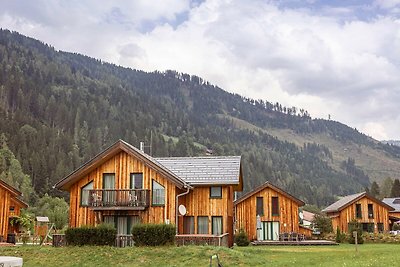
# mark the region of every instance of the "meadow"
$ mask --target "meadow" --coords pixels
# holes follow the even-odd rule
[[[134,266],[209,266],[210,256],[218,253],[222,266],[399,266],[400,258],[400,244],[364,244],[359,246],[356,253],[354,245],[344,244],[336,246],[257,246],[226,248],[222,247],[200,246],[190,246],[178,247],[174,246],[154,247],[134,247],[124,248],[87,246],[83,247],[71,247],[55,248],[48,246],[32,246],[0,247],[0,256],[15,256],[24,258],[24,266]]]

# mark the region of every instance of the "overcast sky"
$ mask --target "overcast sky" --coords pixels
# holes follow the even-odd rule
[[[200,76],[228,91],[257,99],[261,99],[307,109],[315,118],[327,118],[330,113],[332,119],[348,124],[377,139],[400,139],[400,0],[340,1],[296,0],[269,1],[243,0],[211,0],[207,1],[167,0],[116,1],[76,0],[65,1],[57,0],[0,0],[0,27],[10,29],[43,41],[60,50],[76,52],[117,64],[147,71],[171,69]]]

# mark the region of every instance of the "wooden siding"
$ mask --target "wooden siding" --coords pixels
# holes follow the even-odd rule
[[[233,215],[234,211],[233,206],[233,186],[222,186],[222,198],[210,198],[210,186],[206,187],[195,187],[190,193],[179,198],[179,204],[185,205],[187,212],[185,216],[194,216],[194,226],[195,234],[197,234],[198,225],[197,216],[204,216],[208,217],[208,234],[212,234],[212,216],[223,216],[222,229],[222,233],[229,233],[229,246],[233,246]],[[183,216],[179,216],[179,228],[178,230],[179,234],[183,234]]]
[[[400,221],[400,212],[389,212],[389,216],[399,218]]]
[[[299,219],[298,210],[299,206],[295,201],[276,191],[269,187],[267,187],[240,202],[235,205],[236,227],[235,226],[237,232],[242,227],[246,232],[250,240],[257,240],[257,225],[256,202],[257,197],[263,197],[263,209],[264,215],[260,217],[261,221],[275,221],[280,222],[280,233],[289,232],[299,232]],[[279,207],[279,216],[272,216],[272,211],[271,198],[274,197],[278,197]]]
[[[111,158],[103,164],[82,178],[70,187],[70,219],[69,223],[70,227],[79,227],[85,225],[96,225],[102,221],[102,215],[111,215],[115,214],[122,215],[139,215],[142,223],[163,223],[167,220],[174,224],[175,222],[175,201],[176,187],[171,181],[167,179],[159,173],[148,167],[146,163],[135,158],[127,153],[122,151]],[[152,190],[152,181],[153,179],[165,187],[165,206],[152,206],[150,197],[150,207],[143,211],[113,211],[95,212],[89,208],[80,206],[81,194],[81,188],[93,180],[93,189],[102,189],[103,177],[105,173],[115,173],[115,189],[130,189],[130,173],[143,173],[143,188]]]
[[[1,186],[0,187],[0,236],[2,236],[6,241],[7,235],[12,229],[10,228],[9,221],[10,217],[16,216],[20,216],[21,205],[19,202],[14,199],[15,195],[13,195],[10,191],[5,188]],[[10,207],[13,206],[14,208],[14,212],[10,212]]]
[[[348,223],[355,219],[361,223],[374,223],[375,225],[374,230],[376,234],[378,232],[377,223],[383,223],[384,227],[384,232],[389,230],[389,217],[388,209],[384,206],[377,202],[365,196],[357,201],[356,201],[339,212],[328,213],[327,215],[332,218],[332,223],[333,231],[336,232],[337,226],[343,232],[348,232]],[[362,218],[356,218],[356,204],[361,204]],[[368,218],[368,204],[373,204],[373,218]]]

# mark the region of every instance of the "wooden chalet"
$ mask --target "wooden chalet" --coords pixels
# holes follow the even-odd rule
[[[79,227],[85,225],[96,225],[104,222],[114,224],[119,235],[129,235],[132,225],[138,223],[168,223],[177,225],[177,243],[195,243],[200,239],[208,243],[233,246],[233,192],[242,190],[242,184],[241,157],[193,157],[171,158],[154,158],[124,141],[120,140],[114,144],[57,183],[54,187],[70,192],[70,206],[69,227]]]
[[[242,228],[245,230],[250,240],[279,240],[282,233],[306,233],[311,236],[311,230],[307,229],[300,229],[299,222],[299,207],[304,205],[305,203],[269,182],[266,182],[256,188],[252,191],[245,194],[234,202],[235,214],[235,227],[236,231]]]
[[[387,231],[389,230],[389,212],[394,210],[391,206],[371,196],[365,192],[349,195],[342,198],[329,206],[323,210],[332,220],[332,226],[335,233],[338,226],[341,232],[348,232],[348,224],[354,220],[362,224],[362,230],[366,232],[375,233]]]
[[[18,225],[11,223],[12,219],[20,215],[21,209],[29,207],[25,202],[21,200],[22,193],[2,180],[0,180],[0,242],[7,240],[7,235],[10,233],[18,233],[19,229]]]
[[[393,224],[395,223],[399,224],[400,222],[400,197],[396,198],[384,198],[382,201],[393,208],[393,210],[389,211],[389,229],[392,229]]]

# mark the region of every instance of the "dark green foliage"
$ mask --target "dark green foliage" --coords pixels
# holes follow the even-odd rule
[[[357,233],[358,244],[363,244],[364,242],[364,240],[362,236],[362,230],[361,225],[359,222],[355,221],[351,221],[348,225],[348,240],[350,244],[355,244],[355,238],[353,234],[354,231],[358,232]]]
[[[393,232],[394,231],[396,231],[400,230],[400,224],[396,223],[394,223],[392,227]]]
[[[313,221],[314,227],[320,231],[321,235],[327,234],[332,232],[333,231],[332,227],[332,223],[330,218],[324,215],[319,214],[315,214]]]
[[[248,238],[247,233],[241,228],[237,234],[235,236],[235,242],[237,246],[247,246],[251,243],[250,242]]]
[[[378,184],[374,181],[371,185],[371,190],[370,188],[369,192],[373,197],[378,198],[380,197],[380,189]]]
[[[393,183],[392,190],[391,188],[391,193],[390,197],[400,197],[400,183],[399,179],[395,179]]]
[[[170,244],[174,244],[174,238],[176,233],[176,229],[174,225],[166,224],[137,224],[132,227],[132,234],[135,245],[140,246],[157,246]]]
[[[337,227],[336,232],[335,242],[337,243],[341,243],[345,241],[346,238],[346,234],[345,233],[341,233],[340,229],[341,228]]]
[[[96,227],[85,227],[87,226],[76,228],[71,228],[67,229],[65,233],[66,237],[67,244],[75,246],[92,245],[97,245],[101,246],[104,245],[113,246],[115,242],[116,234],[117,233],[115,228],[106,224],[102,224]]]

